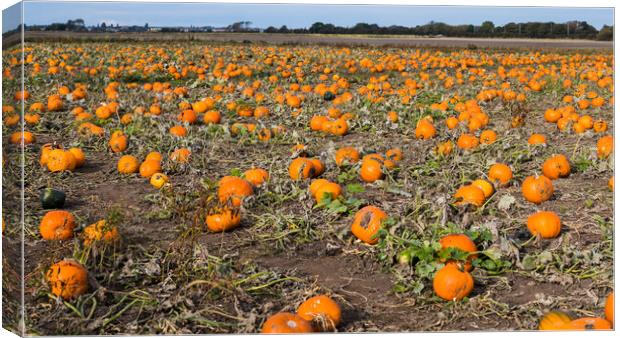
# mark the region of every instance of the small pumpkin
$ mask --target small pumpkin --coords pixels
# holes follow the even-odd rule
[[[454,147],[452,141],[448,140],[449,141],[442,142],[437,145],[435,149],[435,153],[440,156],[446,156],[450,154],[453,150]]]
[[[305,179],[316,177],[316,170],[314,164],[308,159],[304,157],[299,157],[294,159],[289,166],[289,175],[291,179],[295,181]]]
[[[160,162],[161,162],[163,158],[161,153],[160,153],[156,151],[151,151],[153,152],[148,153],[146,157],[145,156],[145,161],[154,160]]]
[[[529,216],[527,222],[527,227],[532,235],[539,235],[543,238],[554,238],[558,236],[560,232],[561,228],[561,221],[558,215],[551,211],[539,211]]]
[[[79,148],[73,147],[68,150],[73,156],[75,158],[75,162],[76,168],[80,168],[81,167],[85,164],[86,160],[86,158],[84,152]]]
[[[573,320],[561,328],[567,330],[611,330],[612,326],[610,322],[605,319],[597,317],[584,317]]]
[[[366,206],[358,211],[355,215],[351,228],[352,234],[365,243],[373,245],[379,242],[379,240],[376,235],[381,227],[383,221],[387,218],[387,214],[377,207],[373,206]]]
[[[73,237],[73,230],[75,227],[75,221],[74,217],[70,212],[63,210],[53,210],[55,211],[50,211],[45,214],[40,223],[39,228],[40,233],[43,239],[48,240],[65,240]]]
[[[552,330],[560,330],[573,320],[565,313],[558,311],[553,311],[546,314],[541,318],[538,329],[543,331]]]
[[[528,139],[528,144],[533,145],[542,145],[546,144],[546,138],[544,135],[540,134],[532,134]]]
[[[485,199],[490,197],[494,192],[494,188],[492,184],[490,182],[483,179],[477,179],[470,184],[476,187],[477,187],[483,191],[485,198]]]
[[[492,182],[501,186],[505,186],[509,183],[513,176],[512,169],[508,165],[501,163],[496,163],[491,166],[489,170],[488,176],[491,181]]]
[[[181,163],[186,163],[190,160],[191,152],[189,149],[185,148],[181,148],[174,150],[170,155],[170,160],[174,162]]]
[[[300,316],[296,314],[285,312],[281,312],[273,315],[266,320],[262,326],[261,333],[266,334],[300,333],[310,333],[314,331],[311,323]]]
[[[66,194],[62,191],[51,188],[47,188],[42,190],[40,194],[40,198],[41,204],[43,209],[60,209],[64,206],[66,198]]]
[[[597,154],[599,158],[603,159],[609,157],[610,155],[613,151],[613,137],[609,135],[608,135],[601,138],[597,141]]]
[[[225,208],[221,209],[218,208],[210,211],[206,218],[205,222],[208,229],[214,232],[221,232],[234,229],[239,225],[241,220],[240,213],[238,209]]]
[[[331,298],[326,295],[319,295],[310,298],[303,302],[297,309],[297,314],[304,319],[310,322],[320,331],[333,331],[341,323],[341,310],[339,305]]]
[[[139,171],[141,176],[145,178],[149,178],[155,174],[161,172],[161,166],[160,162],[153,160],[149,160],[141,163],[139,167]]]
[[[479,144],[479,139],[475,136],[471,134],[461,134],[458,139],[457,142],[457,147],[464,150],[470,150],[476,148]]]
[[[221,121],[221,114],[217,111],[212,110],[206,112],[203,117],[203,120],[205,124],[219,124]]]
[[[342,194],[342,190],[339,184],[329,181],[322,184],[318,187],[313,195],[319,205],[324,199],[329,198],[332,200],[336,199]]]
[[[239,177],[233,176],[225,176],[219,181],[218,194],[219,201],[224,204],[230,202],[234,207],[239,207],[244,199],[252,195],[253,195],[253,189],[251,184],[246,180]]]
[[[604,314],[605,312],[605,317],[613,326],[614,322],[614,292],[612,291],[608,296],[605,303]]]
[[[360,169],[360,176],[363,181],[370,183],[374,182],[383,178],[384,176],[382,163],[378,160],[372,159],[366,159],[368,160],[363,160]]]
[[[118,160],[117,167],[118,172],[122,174],[128,174],[137,173],[139,170],[140,164],[137,158],[131,155],[124,155]]]
[[[482,144],[486,144],[488,145],[494,143],[497,139],[497,134],[492,130],[485,130],[481,132],[480,137],[480,143]]]
[[[344,147],[337,150],[335,156],[335,161],[337,166],[341,166],[354,164],[358,162],[360,158],[360,153],[353,147]]]
[[[244,172],[243,177],[255,187],[258,187],[264,184],[269,178],[269,174],[265,169],[259,168],[253,168]]]
[[[435,136],[436,134],[436,130],[432,123],[428,120],[428,119],[424,118],[417,123],[415,131],[415,137],[418,139],[425,139],[423,140],[429,139]]]
[[[119,239],[119,236],[117,227],[108,223],[106,220],[100,220],[84,228],[83,233],[83,242],[85,246],[89,246],[96,242],[111,243]]]
[[[51,291],[55,296],[60,297],[66,300],[77,297],[85,293],[88,289],[88,271],[79,263],[72,259],[66,259],[52,265],[46,273],[46,280],[50,283]]]
[[[458,301],[469,295],[473,289],[474,285],[474,280],[470,273],[461,269],[456,263],[449,263],[435,273],[433,280],[433,289],[436,295],[441,298],[448,301]]]
[[[455,205],[464,205],[471,204],[477,207],[481,207],[484,203],[486,199],[485,200],[485,195],[482,189],[477,186],[473,185],[466,185],[461,187],[460,187],[454,195],[454,197],[456,200]]]
[[[522,182],[522,193],[525,199],[530,202],[537,204],[539,204],[550,199],[552,197],[554,190],[553,184],[551,180],[545,176],[529,176]]]
[[[116,153],[119,153],[124,151],[127,150],[127,136],[122,134],[114,134],[117,136],[112,136],[109,143],[110,147],[110,151],[111,150]]]
[[[161,189],[168,181],[169,180],[168,176],[162,173],[154,173],[150,178],[149,183],[154,187],[157,189]]]
[[[474,268],[471,263],[472,260],[477,258],[478,256],[476,253],[478,250],[475,244],[470,237],[464,234],[452,234],[442,237],[439,241],[440,246],[441,244],[442,249],[455,248],[467,252],[472,253],[468,257],[464,267],[466,271],[470,271]]]
[[[31,132],[25,131],[21,132],[15,132],[11,134],[9,139],[10,143],[15,145],[19,145],[23,142],[24,145],[30,144],[34,143],[36,139],[34,135]]]
[[[557,179],[561,177],[566,177],[570,174],[571,168],[569,162],[564,155],[556,155],[549,158],[543,163],[542,170],[543,175],[552,180]]]

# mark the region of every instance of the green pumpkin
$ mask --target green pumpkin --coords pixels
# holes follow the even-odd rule
[[[41,191],[40,198],[43,209],[59,209],[63,207],[65,202],[66,196],[64,192],[50,188],[46,188]]]
[[[326,91],[323,97],[325,101],[331,101],[335,99],[335,94],[330,91]]]

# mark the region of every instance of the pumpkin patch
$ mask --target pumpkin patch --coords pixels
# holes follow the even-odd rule
[[[501,330],[607,330],[613,327],[614,55],[606,49],[486,48],[444,48],[204,41],[188,33],[183,40],[116,42],[73,41],[29,42],[22,48],[6,49],[3,54],[3,240],[7,244],[3,281],[19,276],[19,244],[23,235],[26,333],[33,335],[187,334]],[[25,91],[20,87],[23,66]]]

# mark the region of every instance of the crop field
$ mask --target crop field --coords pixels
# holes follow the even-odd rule
[[[186,334],[329,331],[360,332],[609,329],[613,324],[613,55],[611,50],[351,47],[316,45],[280,45],[222,42],[150,42],[32,42],[13,47],[3,51],[2,133],[3,203],[3,326],[32,335]],[[19,316],[23,280],[24,319]]]

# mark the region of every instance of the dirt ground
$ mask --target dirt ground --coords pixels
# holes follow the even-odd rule
[[[601,316],[605,297],[613,286],[613,194],[606,185],[613,172],[613,161],[596,158],[597,133],[560,133],[554,123],[542,123],[545,109],[558,106],[569,91],[556,84],[528,94],[523,127],[510,128],[511,111],[498,99],[479,104],[492,117],[489,127],[498,133],[498,141],[467,154],[459,152],[441,160],[432,152],[437,143],[415,139],[415,122],[430,111],[426,108],[449,95],[435,95],[436,86],[423,89],[408,106],[391,97],[381,104],[370,104],[358,96],[346,108],[359,115],[346,136],[326,136],[308,129],[310,116],[327,111],[328,104],[320,97],[309,97],[303,114],[293,119],[289,110],[268,102],[272,114],[263,120],[243,119],[263,125],[283,124],[289,132],[264,143],[252,135],[232,136],[226,126],[240,119],[233,113],[225,113],[222,126],[191,126],[188,138],[177,140],[166,134],[177,113],[176,102],[163,102],[164,114],[158,117],[138,116],[126,130],[131,135],[129,153],[142,156],[154,149],[166,155],[179,146],[192,147],[191,164],[179,165],[166,159],[164,167],[172,185],[158,191],[139,176],[122,176],[115,171],[119,154],[110,153],[106,139],[82,139],[76,132],[71,109],[79,104],[91,110],[105,98],[102,88],[110,81],[103,72],[95,77],[76,80],[89,83],[87,102],[67,103],[62,111],[43,113],[39,125],[26,127],[35,134],[37,143],[24,147],[25,328],[28,335],[64,335],[256,333],[268,315],[280,311],[294,311],[303,300],[320,293],[330,294],[344,309],[339,332],[496,331],[536,329],[542,313],[558,309],[576,316]],[[414,264],[398,264],[398,254],[412,241],[434,241],[449,231],[472,231],[482,236],[476,241],[498,267],[474,269],[475,289],[464,302],[447,302],[435,297],[429,282]],[[6,141],[13,129],[3,125],[3,218],[8,225],[3,237],[3,323],[7,329],[18,330],[20,238],[20,150]],[[122,240],[117,244],[85,250],[80,240],[46,241],[39,236],[38,223],[45,213],[39,201],[39,190],[48,185],[67,193],[66,209],[75,215],[80,228],[104,218],[117,217]],[[204,208],[220,177],[254,166],[269,170],[271,180],[243,205],[241,226],[232,232],[214,233],[204,230]],[[290,148],[302,142],[328,166],[323,177],[346,186],[347,210],[341,213],[317,207],[307,192],[308,182],[294,182],[289,178]],[[570,48],[609,47],[600,42],[457,39],[380,39],[329,37],[291,37],[304,44],[318,43],[423,46],[536,47]],[[399,147],[405,156],[387,179],[370,184],[360,183],[356,167],[340,168],[333,163],[334,150],[352,144],[367,154]],[[480,210],[452,206],[452,195],[459,184],[485,175],[491,163],[510,162],[515,174],[513,182],[495,193]],[[43,276],[49,265],[65,257],[80,257],[88,263],[90,292],[71,302],[53,298]],[[537,207],[523,200],[519,186],[524,177],[537,172],[546,158],[555,153],[566,154],[574,168],[569,178],[556,180],[554,198]],[[396,218],[378,246],[365,245],[350,234],[350,223],[358,205],[373,204]],[[53,143],[80,146],[87,155],[86,165],[74,172],[52,174],[38,164],[42,144]],[[540,209],[556,211],[562,218],[562,235],[550,240],[532,240],[523,223],[529,214]],[[257,55],[257,47],[251,44],[203,43],[196,35],[192,46],[135,43],[137,48],[186,48],[193,59],[205,48],[223,47],[218,56]],[[128,45],[126,43],[30,43],[42,62],[55,49],[104,48],[109,57]],[[73,86],[73,81],[45,75],[25,82],[33,101],[45,101],[58,85]],[[121,112],[131,112],[137,105],[150,105],[151,95],[139,90],[122,89]],[[213,94],[213,83],[195,84],[193,79],[170,80],[177,86],[190,86],[189,103]],[[409,49],[351,48],[353,57],[371,56],[374,60],[388,53],[413,52]],[[607,105],[590,113],[610,124],[607,134],[614,135],[613,107]],[[547,147],[529,147],[526,140],[533,132],[547,135]],[[289,43],[277,34],[264,39],[263,34],[238,37],[243,40]],[[476,83],[452,91],[471,99],[483,87]],[[4,104],[13,102],[16,82],[4,79]],[[290,47],[294,53],[333,52],[337,47]],[[444,131],[445,113],[435,113],[445,140],[457,138],[456,131]],[[372,74],[363,72],[350,76],[355,87],[365,85]],[[385,123],[385,113],[391,109],[399,112],[399,124]],[[561,58],[576,51],[548,51]],[[109,129],[121,126],[117,119],[105,124]],[[239,64],[255,62],[250,59],[237,58]],[[608,52],[588,51],[585,55]],[[328,66],[328,61],[313,59]]]

